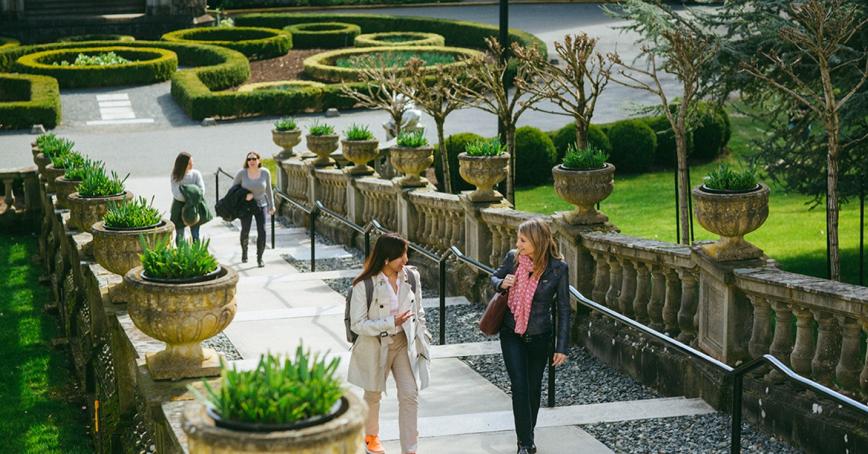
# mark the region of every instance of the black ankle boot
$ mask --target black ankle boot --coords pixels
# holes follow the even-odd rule
[[[241,241],[242,255],[241,259],[242,263],[247,263],[248,259],[248,245],[247,241]]]
[[[261,248],[259,244],[257,244],[257,261],[258,265],[260,268],[264,267],[263,256],[264,250],[265,248],[263,243],[262,247]]]

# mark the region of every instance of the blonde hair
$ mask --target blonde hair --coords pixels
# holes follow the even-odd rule
[[[532,218],[519,225],[518,230],[518,234],[524,236],[530,242],[534,249],[535,253],[533,259],[533,273],[536,278],[540,277],[548,265],[549,260],[553,259],[558,260],[562,259],[556,242],[547,223],[541,218]]]

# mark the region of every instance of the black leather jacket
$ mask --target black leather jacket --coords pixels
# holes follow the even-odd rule
[[[218,200],[215,206],[215,211],[218,216],[222,217],[225,221],[230,222],[237,218],[242,218],[254,212],[256,208],[256,203],[252,200],[247,202],[246,197],[249,191],[237,183],[230,188],[222,199]]]
[[[551,306],[553,302],[557,301],[558,321],[557,339],[555,352],[567,354],[569,340],[571,309],[569,290],[569,276],[567,263],[562,260],[550,260],[545,270],[540,278],[534,295],[526,335],[538,335],[552,332],[553,326],[551,314],[552,310]],[[516,250],[510,250],[500,266],[490,278],[495,291],[501,291],[500,285],[506,275],[514,273],[516,268],[515,259]],[[507,308],[502,329],[515,330],[515,318]]]

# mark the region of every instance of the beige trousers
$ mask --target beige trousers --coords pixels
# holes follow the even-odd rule
[[[418,390],[408,357],[406,336],[402,331],[399,335],[391,337],[386,365],[386,372],[387,378],[390,371],[395,380],[399,405],[399,429],[402,453],[416,452],[418,437],[417,426]],[[365,426],[366,435],[379,435],[379,415],[381,392],[374,392],[365,390],[364,399],[369,409]]]

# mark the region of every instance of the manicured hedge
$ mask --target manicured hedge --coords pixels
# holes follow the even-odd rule
[[[170,50],[155,48],[138,48],[114,46],[108,47],[81,47],[69,49],[57,49],[31,53],[18,58],[14,66],[16,71],[24,73],[44,75],[54,77],[62,88],[101,87],[123,85],[139,85],[168,80],[178,67],[178,56]],[[102,66],[60,66],[53,63],[74,60],[78,54],[91,55],[112,52],[132,62]]]
[[[86,34],[84,35],[75,35],[63,37],[56,40],[58,42],[72,42],[95,41],[115,41],[128,42],[135,41],[135,37],[130,35],[112,34]]]
[[[560,163],[565,155],[567,148],[570,144],[576,145],[576,127],[574,122],[570,122],[560,129],[551,134],[552,140],[556,148],[557,156],[556,163]],[[599,126],[592,124],[588,130],[588,145],[592,147],[605,152],[611,155],[612,149],[611,144],[607,136]]]
[[[516,160],[516,186],[534,186],[548,183],[552,177],[551,169],[555,164],[557,154],[554,144],[547,134],[537,128],[529,126],[518,127],[515,136]]]
[[[293,47],[297,49],[306,49],[321,48],[326,49],[341,48],[351,46],[355,38],[361,34],[361,29],[358,25],[338,22],[323,22],[319,23],[294,24],[283,28],[292,35]]]
[[[455,194],[461,191],[474,189],[474,186],[466,182],[460,177],[459,168],[458,154],[464,152],[467,144],[485,139],[481,136],[473,133],[459,133],[447,137],[445,141],[449,163],[452,189]],[[435,145],[434,160],[435,174],[437,179],[440,183],[438,188],[441,192],[446,190],[443,184],[444,179],[439,150]]]
[[[336,50],[313,55],[304,60],[304,72],[306,76],[317,80],[333,82],[358,81],[362,70],[357,68],[345,68],[334,65],[334,61],[339,58],[348,56],[395,52],[421,52],[420,48],[412,46],[395,46],[389,47],[353,48]],[[455,54],[460,58],[457,62],[442,65],[449,68],[458,69],[468,66],[470,57],[479,55],[479,51],[465,48],[445,47],[427,47],[423,52]],[[395,71],[401,73],[406,71],[402,68]],[[427,69],[434,70],[432,66]],[[423,72],[428,70],[423,67]]]
[[[654,131],[642,121],[637,119],[632,119],[614,122],[608,129],[607,134],[612,147],[612,152],[610,156],[610,161],[620,171],[626,173],[643,172],[649,170],[656,149],[657,141]]]
[[[445,46],[445,38],[441,35],[434,33],[410,32],[387,32],[383,33],[369,33],[360,35],[355,38],[354,45],[358,47],[404,46]],[[390,39],[404,38],[406,40],[398,41],[391,41]]]
[[[178,30],[164,34],[161,39],[165,41],[215,45],[235,50],[241,52],[251,60],[256,60],[272,58],[284,55],[292,48],[292,36],[284,30],[260,27],[208,27],[206,28],[191,28]]]
[[[8,48],[20,46],[20,42],[17,40],[10,38],[0,37],[0,50],[4,50]]]
[[[41,124],[48,128],[54,128],[61,120],[61,111],[59,89],[57,81],[51,77],[35,75],[15,74],[0,74],[0,128],[29,128],[35,124]]]
[[[695,129],[687,134],[688,157],[695,161],[709,161],[714,159],[722,153],[729,140],[731,133],[730,119],[725,111],[708,103],[699,104],[698,123]],[[675,138],[668,119],[663,115],[640,118],[657,134],[657,147],[654,158],[655,165],[662,167],[674,168],[676,164],[676,147]]]
[[[296,90],[310,88],[323,89],[326,85],[320,82],[300,80],[288,80],[284,81],[280,81],[262,82],[242,85],[238,90],[240,92],[248,92],[262,90]]]
[[[242,8],[269,8],[319,6],[365,5],[406,4],[431,3],[431,0],[212,0],[208,3],[210,7],[228,9],[233,8],[237,9]],[[438,3],[444,3],[457,2],[460,0],[438,0]]]

